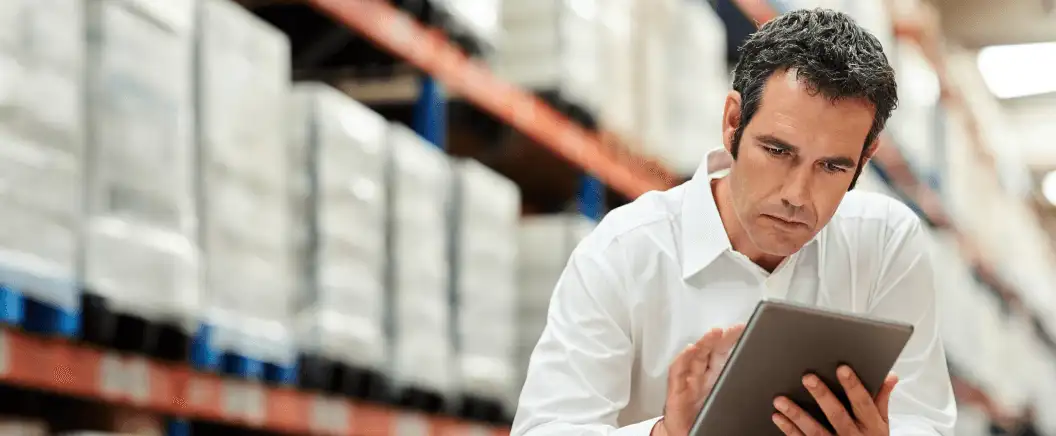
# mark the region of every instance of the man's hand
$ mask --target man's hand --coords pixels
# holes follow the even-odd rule
[[[663,418],[653,429],[652,436],[687,436],[704,402],[714,386],[721,371],[728,359],[731,351],[743,332],[744,324],[725,329],[712,329],[695,343],[688,346],[677,356],[669,368],[667,392]]]
[[[804,376],[803,384],[814,398],[835,430],[838,436],[888,436],[890,432],[888,418],[888,406],[892,391],[897,383],[897,377],[889,375],[874,400],[855,374],[848,366],[841,366],[837,372],[838,378],[850,401],[855,418],[854,419],[839,400],[818,377],[811,375]],[[830,432],[789,399],[785,397],[780,397],[775,400],[774,405],[778,412],[773,415],[773,422],[788,436],[831,436]]]

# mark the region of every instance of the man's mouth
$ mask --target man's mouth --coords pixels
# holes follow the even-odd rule
[[[804,227],[808,226],[804,222],[772,215],[764,214],[763,216],[767,218],[771,221],[780,226],[790,228],[795,228]]]

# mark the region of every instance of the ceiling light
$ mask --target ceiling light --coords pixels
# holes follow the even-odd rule
[[[992,46],[981,49],[977,58],[978,67],[987,86],[993,94],[1002,99],[1056,92],[1056,53],[1056,42]]]
[[[1043,179],[1041,185],[1041,191],[1044,198],[1051,204],[1056,206],[1056,169],[1046,174]]]

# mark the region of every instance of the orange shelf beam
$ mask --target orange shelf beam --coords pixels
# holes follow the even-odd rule
[[[424,26],[386,2],[378,0],[306,0],[309,4],[435,78],[451,90],[571,162],[588,171],[616,190],[632,198],[652,190],[662,190],[673,186],[675,178],[665,169],[649,164],[649,160],[603,145],[596,134],[571,121],[532,94],[496,77],[482,64],[467,57],[438,31]]]
[[[172,364],[101,350],[60,339],[33,336],[9,327],[0,327],[0,382],[153,411],[177,417],[218,422],[288,434],[379,436],[410,434],[425,436],[508,436],[508,429],[485,426],[443,417],[429,416],[382,406],[365,404],[289,388],[270,387],[258,382],[233,379],[193,371],[184,364]]]

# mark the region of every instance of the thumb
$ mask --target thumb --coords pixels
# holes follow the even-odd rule
[[[898,382],[898,376],[892,373],[887,376],[883,383],[875,401],[877,408],[883,420],[887,423],[889,414],[889,403],[893,390]]]

